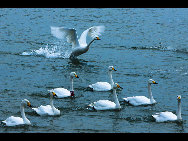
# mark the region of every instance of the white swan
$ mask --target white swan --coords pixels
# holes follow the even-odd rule
[[[82,54],[87,52],[88,51],[91,44],[94,40],[100,40],[98,36],[100,36],[102,32],[104,32],[105,27],[103,26],[95,26],[91,27],[83,32],[80,37],[79,40],[76,31],[74,28],[70,29],[72,28],[59,27],[55,27],[51,26],[51,34],[57,38],[59,39],[63,39],[66,38],[68,43],[72,43],[72,52],[70,56],[70,58],[74,58]],[[87,35],[88,35],[94,39],[92,40],[91,40],[89,44],[86,43],[86,39]]]
[[[121,109],[121,107],[119,101],[117,97],[116,90],[118,88],[123,88],[121,87],[120,87],[118,83],[115,83],[113,86],[113,98],[114,102],[107,100],[99,100],[96,102],[94,102],[88,105],[89,107],[95,110],[104,110],[117,109]]]
[[[174,121],[177,120],[182,120],[181,113],[181,95],[179,95],[177,96],[178,104],[177,116],[171,112],[165,111],[167,112],[163,112],[157,113],[155,115],[151,115],[155,118],[156,122]]]
[[[108,74],[110,79],[110,83],[106,82],[97,82],[94,84],[89,85],[89,89],[90,88],[95,91],[108,91],[112,89],[113,87],[114,81],[113,83],[112,75],[112,71],[117,71],[113,66],[109,66],[108,69]]]
[[[153,97],[152,95],[151,88],[151,84],[159,84],[155,82],[157,81],[152,80],[154,79],[149,79],[148,82],[148,88],[149,98],[148,98],[144,96],[135,96],[131,97],[123,98],[125,102],[131,103],[130,104],[135,106],[144,105],[148,105],[156,103],[156,102]]]
[[[1,122],[3,122],[6,126],[13,126],[27,124],[25,125],[29,125],[32,123],[26,118],[25,114],[24,109],[26,106],[31,107],[31,103],[26,99],[22,100],[20,108],[21,112],[21,114],[22,118],[18,117],[11,116],[5,120]]]
[[[50,90],[47,91],[54,92],[55,92],[57,96],[57,98],[71,97],[69,96],[73,97],[74,95],[73,83],[73,79],[74,77],[79,78],[77,74],[75,72],[71,72],[70,75],[71,82],[70,91],[64,88],[57,88]]]
[[[36,110],[36,113],[42,116],[44,115],[48,115],[52,116],[56,115],[60,115],[60,110],[58,110],[58,109],[54,107],[53,102],[53,96],[57,96],[56,95],[54,92],[50,92],[50,105],[46,105],[46,106],[41,105],[40,107],[36,108],[32,108],[35,112]]]

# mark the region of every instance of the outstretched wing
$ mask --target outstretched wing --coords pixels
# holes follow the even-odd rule
[[[72,47],[80,46],[79,45],[77,34],[75,29],[71,29],[63,27],[55,27],[51,26],[51,34],[55,37],[59,39],[63,39],[66,38],[68,43],[72,43]]]
[[[106,26],[95,26],[91,27],[83,32],[81,35],[79,39],[79,44],[82,46],[86,46],[87,45],[86,40],[87,35],[88,35],[93,38],[100,36],[103,31],[104,33],[105,27]]]

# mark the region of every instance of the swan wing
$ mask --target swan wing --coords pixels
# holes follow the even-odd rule
[[[68,90],[64,88],[56,88],[48,91],[52,92],[52,90],[55,94],[56,92],[57,97],[60,98],[67,97],[71,95],[69,90]]]
[[[140,105],[144,105],[151,104],[150,101],[151,100],[144,96],[132,96],[134,97],[130,97],[124,98],[125,101],[130,103],[132,105],[136,106]]]
[[[77,34],[75,29],[74,28],[70,29],[72,28],[58,27],[51,26],[51,34],[55,37],[59,39],[62,39],[66,38],[68,43],[72,43],[72,47],[80,46],[79,45]]]
[[[33,110],[37,112],[37,114],[42,115],[53,115],[53,111],[50,105],[46,105],[46,106],[41,105],[40,107],[36,108],[32,108]]]
[[[107,100],[100,100],[96,102],[94,102],[94,108],[97,110],[103,110],[114,109],[116,105],[114,102]]]
[[[105,27],[106,26],[95,26],[91,27],[83,32],[80,37],[78,41],[79,41],[80,46],[84,46],[82,47],[87,46],[86,39],[87,35],[88,35],[93,38],[100,36],[103,31],[104,33]]]
[[[24,124],[24,122],[22,118],[18,117],[10,116],[12,117],[10,117],[3,121],[1,121],[7,125],[5,126],[14,126],[22,124]]]
[[[111,86],[108,82],[97,82],[94,84],[89,85],[89,87],[96,91],[107,91],[111,90],[112,87]]]
[[[177,120],[177,116],[171,112],[165,111],[167,112],[163,112],[157,113],[155,115],[151,115],[156,119],[157,122],[172,121]]]

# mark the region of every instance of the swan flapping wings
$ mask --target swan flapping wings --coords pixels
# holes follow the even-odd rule
[[[87,46],[86,39],[87,35],[88,35],[92,38],[94,38],[100,36],[103,31],[104,33],[105,27],[103,26],[94,26],[89,28],[82,33],[79,39],[78,38],[76,30],[73,28],[57,27],[51,26],[51,34],[55,37],[59,39],[64,39],[66,38],[68,43],[72,43],[72,47],[83,47]]]

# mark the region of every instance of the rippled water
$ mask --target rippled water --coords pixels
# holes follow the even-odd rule
[[[0,31],[1,35],[0,42],[0,80],[0,121],[4,120],[11,115],[20,116],[20,103],[22,99],[27,98],[35,108],[36,107],[49,104],[48,90],[54,88],[61,87],[70,88],[69,73],[74,70],[80,77],[74,80],[75,98],[54,99],[54,106],[61,110],[61,115],[54,117],[46,116],[42,117],[38,115],[31,109],[25,109],[27,118],[31,121],[32,125],[28,126],[8,127],[0,126],[0,132],[6,133],[13,132],[29,132],[33,133],[38,132],[83,133],[99,133],[103,132],[114,133],[151,133],[155,132],[160,133],[188,133],[188,127],[187,122],[188,112],[187,108],[188,94],[187,84],[188,76],[188,49],[187,45],[188,41],[188,9],[180,8],[165,9],[157,8],[130,8],[106,8],[102,9],[88,8],[65,8],[15,8],[11,9],[7,8],[0,8]],[[63,26],[76,29],[79,37],[84,30],[95,25],[104,25],[106,28],[99,41],[95,41],[88,52],[78,57],[78,60],[71,61],[68,57],[71,51],[68,43],[59,40],[52,36],[50,32],[50,26]],[[88,91],[87,86],[98,81],[108,81],[107,67],[112,64],[118,71],[113,73],[113,77],[114,81],[119,83],[124,89],[117,92],[122,108],[120,111],[90,111],[86,109],[87,105],[100,99],[111,99],[111,92],[96,92]],[[147,79],[152,78],[158,82],[158,85],[152,86],[152,92],[157,104],[150,106],[141,106],[135,107],[123,103],[121,99],[128,96],[141,95],[148,96],[147,87]],[[154,113],[167,110],[176,113],[177,107],[176,95],[182,95],[182,113],[183,123],[176,122],[156,123],[151,116]],[[92,39],[88,38],[88,41]]]

